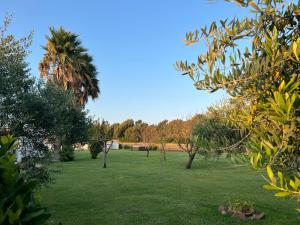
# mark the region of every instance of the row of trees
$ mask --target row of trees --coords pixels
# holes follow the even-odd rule
[[[300,76],[300,3],[277,0],[265,0],[261,1],[245,0],[233,0],[242,7],[250,7],[255,16],[248,18],[227,20],[221,20],[219,24],[213,22],[209,28],[205,27],[198,31],[187,33],[185,41],[188,46],[204,40],[208,51],[199,55],[196,63],[189,63],[185,61],[180,61],[176,63],[178,70],[187,75],[195,82],[195,87],[200,90],[206,90],[213,92],[219,89],[224,89],[231,98],[230,104],[223,108],[225,124],[230,124],[238,129],[243,130],[248,134],[244,144],[251,157],[250,161],[254,168],[266,168],[269,177],[268,182],[264,187],[269,190],[276,190],[276,196],[294,196],[300,201]],[[246,47],[239,48],[239,44],[245,40],[249,40],[250,44]]]
[[[146,123],[141,120],[135,121],[131,119],[126,120],[121,123],[115,123],[110,125],[113,131],[113,138],[119,140],[123,142],[132,142],[159,143],[162,136],[166,136],[168,142],[176,142],[175,138],[180,135],[182,129],[184,125],[192,127],[195,122],[202,116],[197,115],[190,119],[184,120],[179,119],[170,121],[166,120],[162,121],[157,124],[150,124]],[[191,123],[187,121],[195,121]]]
[[[206,157],[219,155],[224,152],[231,153],[243,152],[245,149],[242,145],[236,144],[241,142],[245,135],[245,133],[229,125],[230,124],[225,125],[223,119],[224,110],[210,108],[207,113],[195,115],[190,118],[185,120],[179,119],[169,121],[165,120],[162,121],[157,124],[152,124],[150,125],[140,120],[136,121],[129,119],[119,124],[110,124],[106,121],[94,121],[91,127],[89,136],[96,143],[92,143],[92,157],[97,154],[107,145],[107,141],[114,139],[118,139],[122,141],[134,142],[143,144],[143,149],[147,151],[147,158],[149,155],[149,150],[153,144],[159,145],[159,147],[161,154],[161,160],[166,160],[166,143],[175,143],[183,151],[187,152],[189,157],[186,167],[189,170],[192,166],[193,161],[198,153]],[[104,162],[106,162],[107,155],[105,150],[104,155]],[[105,137],[105,141],[101,140]],[[235,151],[231,150],[235,147]],[[239,151],[236,150],[238,147]]]

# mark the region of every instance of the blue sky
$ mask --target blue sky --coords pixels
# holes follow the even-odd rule
[[[101,96],[95,101],[90,100],[87,107],[91,115],[105,119],[111,122],[119,122],[128,118],[141,119],[150,123],[156,123],[164,119],[184,118],[193,114],[205,111],[207,107],[225,97],[225,93],[210,94],[204,91],[197,91],[188,77],[180,75],[174,68],[174,63],[180,59],[196,60],[197,54],[206,49],[200,45],[185,47],[182,41],[186,32],[208,25],[215,20],[247,15],[247,11],[232,4],[222,1],[210,4],[205,0],[147,0],[142,1],[134,0],[88,0],[82,1],[76,0],[54,0],[50,1],[32,0],[1,0],[0,15],[3,19],[6,13],[13,13],[13,20],[9,31],[18,37],[26,36],[32,29],[34,33],[33,43],[30,49],[31,53],[28,57],[32,74],[38,77],[38,64],[43,55],[41,45],[45,45],[45,35],[49,33],[49,26],[61,26],[80,35],[83,44],[94,58],[99,74]]]

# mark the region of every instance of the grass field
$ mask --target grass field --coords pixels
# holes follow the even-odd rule
[[[230,163],[224,160],[214,161],[205,161],[197,158],[191,171],[183,168],[187,158],[186,153],[177,153],[173,152],[167,154],[168,160],[160,163],[159,152],[151,152],[147,159],[144,152],[123,151],[110,151],[108,169],[101,168],[102,155],[96,160],[91,160],[88,152],[81,152],[76,154],[76,160],[72,162],[55,163],[53,168],[61,170],[55,176],[55,182],[49,187],[42,191],[42,202],[51,212],[50,224],[57,224],[61,221],[63,225],[149,225],[193,225],[250,224],[295,225],[300,224],[294,201],[273,197],[273,193],[266,191],[261,188],[264,182],[259,174],[246,167],[235,167]],[[257,221],[241,221],[237,219],[220,215],[217,209],[220,204],[226,202],[231,199],[251,200],[257,208],[266,214],[265,220]]]

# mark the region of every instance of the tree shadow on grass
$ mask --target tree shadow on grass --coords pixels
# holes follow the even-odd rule
[[[233,172],[241,170],[247,170],[249,169],[249,165],[246,163],[242,165],[236,164],[232,162],[222,160],[222,159],[217,160],[215,159],[204,159],[200,158],[195,159],[192,165],[192,168],[190,169],[186,169],[186,163],[188,160],[188,158],[186,158],[186,162],[183,163],[183,162],[180,163],[180,167],[183,168],[188,171],[211,171],[222,172],[226,171],[227,172]]]

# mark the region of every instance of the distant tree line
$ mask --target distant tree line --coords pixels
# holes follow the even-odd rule
[[[109,131],[109,136],[111,139],[116,139],[122,142],[127,142],[140,143],[145,151],[147,151],[147,158],[152,144],[158,145],[161,153],[161,160],[166,160],[166,143],[176,143],[180,149],[188,153],[189,159],[186,165],[187,170],[191,168],[193,161],[198,153],[206,158],[210,157],[214,157],[224,153],[229,154],[234,154],[243,152],[245,148],[243,147],[242,142],[239,146],[238,143],[244,138],[245,133],[228,124],[225,123],[224,113],[224,107],[220,107],[218,110],[211,106],[206,114],[197,114],[185,120],[181,119],[177,119],[169,121],[165,119],[157,124],[149,124],[140,120],[128,119],[120,123],[109,124],[106,120],[105,125]],[[90,129],[90,139],[96,141],[91,145],[96,146],[98,141],[104,136],[101,131],[104,124],[104,122],[94,121]],[[100,147],[105,145],[98,144],[99,148],[98,153],[101,151]],[[91,152],[93,157],[94,150]],[[224,103],[223,105],[228,105],[228,103]]]

